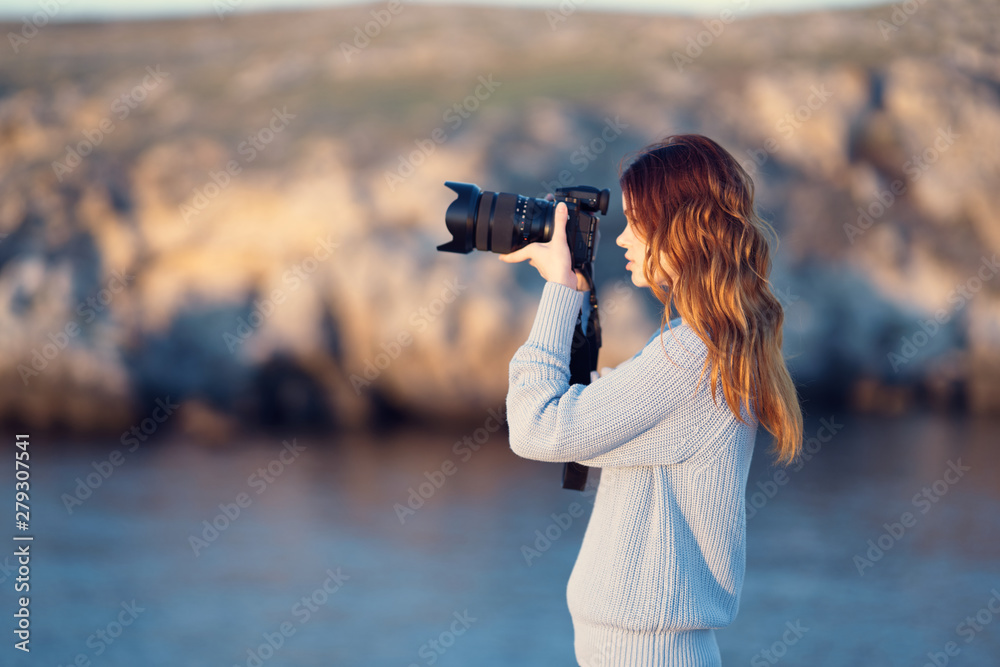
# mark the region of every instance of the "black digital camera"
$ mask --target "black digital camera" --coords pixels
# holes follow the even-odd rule
[[[606,214],[611,191],[587,186],[572,186],[557,189],[553,200],[535,198],[509,193],[482,191],[474,184],[447,181],[445,185],[457,193],[457,197],[448,207],[445,218],[447,228],[453,237],[451,241],[436,247],[440,251],[468,253],[475,249],[507,254],[534,242],[548,242],[553,236],[556,204],[564,201],[568,207],[567,240],[571,251],[573,268],[582,269],[595,260],[599,218],[594,213]]]

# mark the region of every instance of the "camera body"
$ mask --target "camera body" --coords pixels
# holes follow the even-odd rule
[[[569,214],[567,224],[567,241],[570,248],[574,269],[582,269],[585,264],[593,262],[596,258],[599,219],[595,213],[607,214],[609,190],[600,191],[596,188],[589,186],[572,186],[556,189],[554,203],[565,202]]]
[[[446,226],[454,239],[437,247],[439,251],[467,253],[474,249],[506,254],[534,242],[546,242],[551,240],[555,221],[555,208],[559,202],[564,202],[568,208],[567,241],[571,252],[573,269],[581,269],[595,260],[599,219],[595,213],[606,214],[611,191],[590,186],[570,186],[557,189],[552,200],[527,197],[518,194],[481,191],[476,185],[449,181],[444,184],[456,192],[457,198],[449,206],[446,213]]]

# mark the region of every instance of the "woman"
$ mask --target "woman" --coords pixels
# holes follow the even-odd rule
[[[754,213],[752,180],[733,157],[718,144],[701,135],[678,135],[643,149],[620,176],[627,227],[618,238],[635,286],[649,287],[664,305],[662,326],[633,358],[587,385],[568,385],[572,335],[586,287],[581,274],[573,272],[565,235],[566,207],[558,205],[554,238],[500,257],[505,262],[530,261],[547,281],[531,333],[511,362],[507,403],[511,448],[523,458],[557,462],[576,461],[602,470],[593,510],[568,586],[567,600],[574,626],[576,660],[584,667],[722,664],[713,629],[728,626],[737,614],[745,566],[745,488],[758,422],[773,434],[776,459],[785,465],[796,459],[802,443],[802,417],[794,387],[781,354],[783,311],[769,287],[770,253],[765,233],[774,231]],[[680,317],[668,322],[671,301]]]

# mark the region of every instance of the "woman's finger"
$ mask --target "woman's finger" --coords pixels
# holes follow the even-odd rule
[[[554,224],[553,235],[549,243],[563,245],[567,243],[566,227],[568,219],[568,210],[565,203],[560,202],[556,208],[554,218]]]
[[[517,263],[533,257],[534,249],[529,245],[507,254],[503,254],[499,255],[500,260],[507,263]]]

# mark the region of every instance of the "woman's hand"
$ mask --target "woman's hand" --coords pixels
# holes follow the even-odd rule
[[[507,263],[518,263],[526,260],[538,270],[543,279],[550,282],[555,282],[583,292],[589,288],[586,279],[580,271],[574,271],[572,267],[572,259],[567,241],[566,228],[569,213],[565,204],[561,202],[556,206],[553,235],[549,242],[535,242],[508,254],[499,255],[500,260]]]

